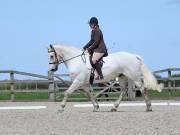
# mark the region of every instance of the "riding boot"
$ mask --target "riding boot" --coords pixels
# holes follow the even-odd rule
[[[96,80],[100,80],[104,78],[102,72],[101,68],[100,63],[96,62],[95,65],[96,70],[99,76],[96,78],[94,79]]]

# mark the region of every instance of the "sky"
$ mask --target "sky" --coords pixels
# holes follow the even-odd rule
[[[46,47],[50,44],[54,44],[61,43],[75,46],[81,48],[89,41],[91,29],[89,27],[87,23],[92,16],[98,17],[100,27],[103,32],[106,45],[110,54],[111,53],[119,51],[124,51],[137,54],[141,56],[148,67],[153,71],[164,69],[170,67],[180,67],[180,0],[87,0],[10,0],[0,0],[0,70],[15,70],[41,74],[46,75],[48,71],[48,55]],[[63,67],[57,73],[64,73],[68,71]]]

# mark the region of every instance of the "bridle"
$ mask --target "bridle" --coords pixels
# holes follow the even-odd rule
[[[51,64],[59,64],[59,60],[57,56],[57,54],[53,46],[53,45],[50,44],[50,46],[51,50],[48,50],[48,54],[49,53],[53,52],[55,56],[55,61],[51,62],[48,63]]]
[[[49,54],[51,52],[53,52],[55,56],[55,61],[53,62],[49,62],[49,64],[59,64],[64,63],[71,60],[81,56],[82,59],[85,64],[86,62],[85,54],[84,50],[83,53],[78,55],[65,60],[64,61],[63,57],[59,57],[61,58],[61,61],[59,60],[57,56],[58,56],[57,53],[54,48],[53,45],[50,44],[51,51],[48,50]]]

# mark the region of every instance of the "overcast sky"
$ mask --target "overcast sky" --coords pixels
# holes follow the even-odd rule
[[[125,51],[138,54],[142,57],[149,68],[153,71],[170,67],[180,67],[180,0],[87,0],[11,0],[0,0],[0,70],[6,70],[10,69],[43,74],[47,74],[48,68],[47,49],[45,47],[51,43],[62,43],[72,45],[81,48],[90,40],[90,29],[87,23],[90,17],[95,16],[99,19],[99,25],[103,32],[105,41],[110,53],[118,51]],[[58,73],[62,73],[65,71],[58,71]]]

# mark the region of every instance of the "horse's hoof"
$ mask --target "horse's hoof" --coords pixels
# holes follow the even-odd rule
[[[98,112],[98,109],[93,109],[93,112]]]
[[[97,111],[99,109],[99,105],[97,105],[96,107]]]
[[[63,109],[65,108],[65,104],[63,102],[61,105],[62,110]]]
[[[115,103],[114,105],[115,106],[113,107],[117,109],[119,107],[119,103]]]
[[[96,106],[93,110],[93,112],[98,112],[99,106]]]
[[[116,112],[117,110],[117,108],[111,108],[111,112]]]
[[[64,107],[63,109],[62,107],[58,109],[57,113],[63,113],[64,111]]]
[[[152,112],[152,108],[148,108],[150,109],[146,109],[146,112]]]

